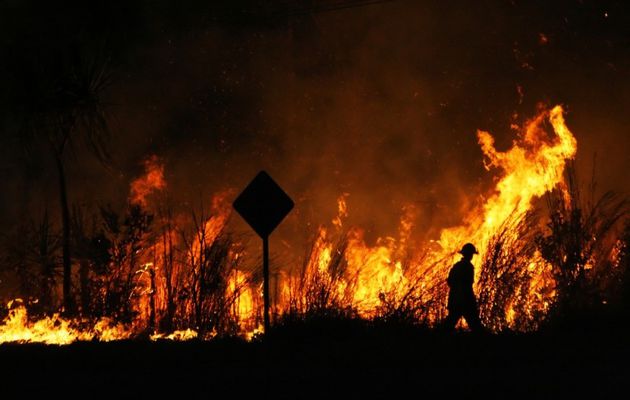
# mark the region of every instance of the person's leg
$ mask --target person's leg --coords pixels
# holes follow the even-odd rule
[[[443,329],[450,332],[454,330],[456,325],[458,321],[461,317],[461,313],[453,310],[449,310],[449,313],[443,323]]]
[[[471,331],[476,332],[481,332],[485,330],[480,320],[479,314],[476,306],[470,306],[463,315]]]

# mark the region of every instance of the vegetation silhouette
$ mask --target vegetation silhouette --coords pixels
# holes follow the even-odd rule
[[[111,83],[108,57],[102,47],[95,45],[81,46],[70,44],[67,49],[41,49],[28,55],[27,60],[14,61],[12,72],[14,80],[12,105],[17,119],[16,137],[28,154],[37,157],[42,156],[37,152],[42,151],[51,155],[57,174],[62,231],[61,242],[62,252],[64,309],[69,314],[77,310],[71,293],[72,255],[72,217],[68,192],[67,171],[69,158],[76,158],[77,152],[86,150],[106,165],[110,158],[107,143],[110,132],[103,97],[105,91]],[[84,145],[79,151],[79,143]]]

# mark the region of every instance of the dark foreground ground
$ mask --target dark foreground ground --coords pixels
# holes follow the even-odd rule
[[[628,398],[630,390],[630,330],[623,328],[578,329],[525,335],[502,335],[478,336],[468,333],[444,334],[406,327],[368,327],[349,322],[335,325],[313,323],[281,329],[263,341],[248,343],[233,339],[226,339],[209,342],[163,342],[131,341],[111,343],[79,343],[68,346],[16,345],[0,345],[0,386],[8,398],[27,398],[36,393],[62,398],[128,397],[149,398],[229,398],[245,396],[259,398],[375,398],[452,398],[453,394],[469,397],[501,398],[531,396],[538,398],[560,397]]]

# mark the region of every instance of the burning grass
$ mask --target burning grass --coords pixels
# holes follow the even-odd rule
[[[583,202],[570,161],[576,154],[578,144],[564,122],[562,107],[553,107],[527,122],[510,150],[498,152],[489,133],[478,132],[479,143],[486,158],[486,168],[497,170],[496,187],[471,209],[460,226],[443,229],[437,241],[417,244],[412,237],[414,218],[413,207],[404,207],[397,236],[379,238],[374,245],[367,244],[359,227],[346,227],[348,193],[340,195],[337,217],[317,229],[299,266],[281,266],[275,280],[276,289],[272,299],[275,323],[282,324],[315,319],[356,320],[434,327],[444,318],[447,294],[446,277],[462,243],[472,241],[480,248],[475,280],[482,320],[490,331],[536,331],[550,319],[566,314],[570,307],[581,310],[610,301],[627,275],[628,236],[621,229],[628,221],[627,201],[610,194]],[[164,166],[153,156],[145,163],[146,174],[131,183],[129,207],[122,214],[104,206],[89,222],[78,208],[73,212],[73,262],[78,275],[72,297],[78,297],[79,312],[61,317],[57,313],[62,300],[56,295],[59,245],[57,234],[45,215],[41,222],[22,229],[29,240],[11,244],[5,264],[13,268],[26,298],[38,298],[33,318],[28,318],[24,307],[11,305],[0,331],[0,341],[39,341],[62,344],[80,340],[110,340],[134,337],[161,339],[207,339],[226,336],[240,336],[250,339],[260,331],[262,319],[261,288],[258,265],[251,265],[244,237],[228,231],[231,191],[215,196],[210,206],[176,215],[167,199],[168,187],[163,176]],[[546,195],[547,209],[537,209],[535,200]]]

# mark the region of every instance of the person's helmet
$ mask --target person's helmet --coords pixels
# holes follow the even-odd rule
[[[469,255],[478,254],[478,252],[474,245],[471,243],[466,243],[462,248],[459,253],[463,255]]]

